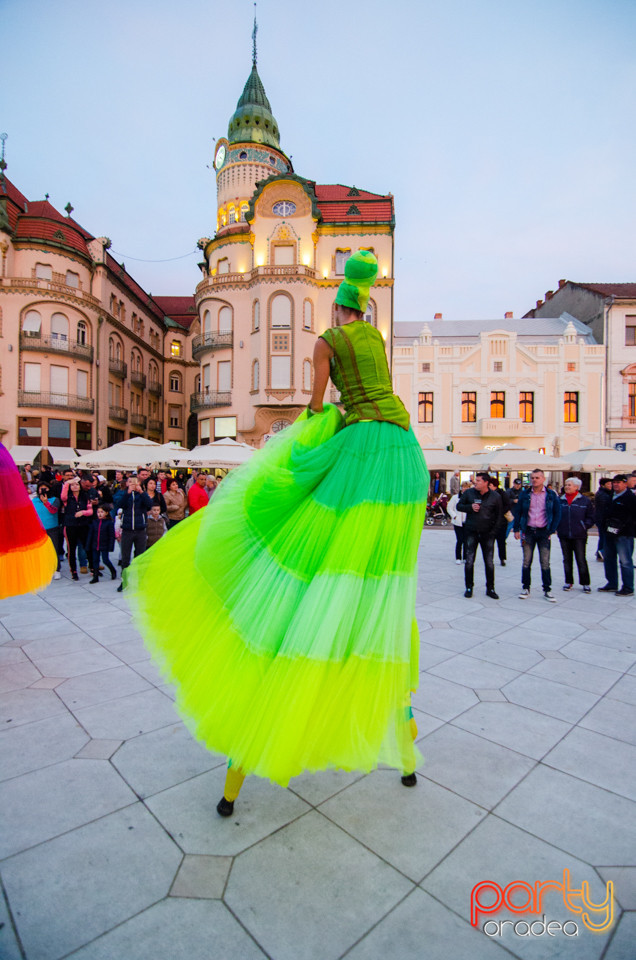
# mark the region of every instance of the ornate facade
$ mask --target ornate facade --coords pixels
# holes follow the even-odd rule
[[[429,324],[396,323],[393,372],[396,389],[410,411],[412,425],[423,447],[452,446],[457,453],[467,454],[511,444],[560,456],[584,446],[598,445],[602,421],[602,399],[605,347],[597,343],[590,329],[569,316],[534,321],[514,320],[510,314],[498,321],[443,321],[440,317]]]
[[[2,173],[0,182],[0,434],[6,446],[23,445],[37,450],[41,447],[96,449],[135,435],[160,441],[171,440],[187,444],[188,401],[199,365],[191,358],[189,328],[194,318],[194,298],[152,298],[108,252],[109,240],[94,237],[72,218],[70,204],[65,217],[46,200],[28,201]]]
[[[191,409],[198,417],[198,438],[201,444],[229,434],[259,447],[272,433],[292,422],[310,400],[312,385],[312,357],[316,336],[332,324],[332,305],[348,256],[359,248],[373,249],[379,261],[379,277],[369,305],[368,318],[383,332],[390,353],[393,322],[393,198],[342,185],[320,185],[294,173],[290,159],[281,151],[278,127],[254,62],[252,70],[228,127],[228,136],[217,141],[214,159],[217,183],[216,231],[213,237],[198,241],[205,257],[200,266],[204,277],[195,290],[198,319],[193,328],[192,351],[201,364],[199,381],[191,400]]]

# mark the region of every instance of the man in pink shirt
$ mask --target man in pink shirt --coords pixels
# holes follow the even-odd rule
[[[205,488],[206,484],[206,475],[203,473],[199,473],[194,484],[193,484],[188,492],[188,501],[189,513],[192,514],[198,510],[208,505],[209,501]]]
[[[561,512],[560,500],[555,492],[545,486],[544,472],[538,468],[531,472],[531,488],[523,490],[519,497],[517,513],[514,523],[514,534],[516,539],[521,539],[523,548],[521,599],[527,599],[530,595],[532,561],[535,547],[538,548],[541,571],[542,585],[545,599],[551,602],[557,602],[551,591],[550,550],[550,538],[555,532],[559,523]]]

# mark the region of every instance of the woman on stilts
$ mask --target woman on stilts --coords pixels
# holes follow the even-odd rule
[[[370,771],[382,762],[399,770],[406,786],[416,785],[415,770],[421,758],[414,743],[415,731],[409,696],[418,684],[419,637],[414,617],[418,551],[429,479],[422,451],[410,426],[408,413],[393,391],[382,334],[364,320],[370,289],[377,275],[377,260],[368,250],[350,256],[336,297],[335,326],[320,334],[314,350],[314,382],[311,403],[298,419],[225,479],[208,506],[174,528],[125,572],[147,645],[169,681],[177,686],[177,707],[195,738],[230,758],[224,792],[216,810],[229,817],[246,774],[260,775],[284,786],[301,772],[334,769]],[[323,400],[329,377],[340,392],[345,414]]]

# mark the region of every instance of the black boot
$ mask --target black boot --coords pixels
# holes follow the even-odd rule
[[[408,787],[412,787],[417,784],[417,780],[415,772],[406,775],[401,776],[401,782],[404,786]]]
[[[223,796],[217,805],[217,811],[220,816],[224,817],[228,817],[232,815],[234,806],[234,802],[226,800],[225,796]]]

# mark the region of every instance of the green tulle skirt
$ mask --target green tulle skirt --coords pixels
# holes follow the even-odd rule
[[[345,428],[338,408],[326,404],[324,413],[308,417],[305,413],[223,481],[208,506],[173,528],[126,570],[126,581],[144,640],[168,681],[176,685],[178,709],[193,734],[211,750],[225,754],[247,774],[257,774],[284,785],[301,772],[333,768],[368,771],[381,762],[410,773],[420,761],[409,726],[410,692],[417,687],[419,640],[414,615],[417,552],[424,518],[429,475],[414,433],[387,422],[361,422]]]

